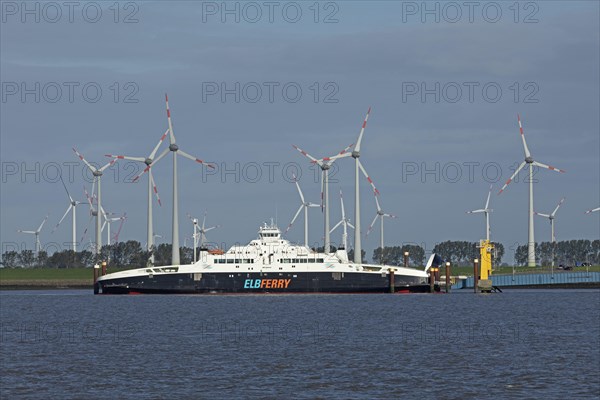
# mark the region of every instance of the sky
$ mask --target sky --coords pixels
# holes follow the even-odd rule
[[[83,186],[91,191],[91,178],[72,150],[73,146],[96,165],[107,163],[106,153],[146,157],[168,127],[163,96],[168,92],[174,131],[180,149],[217,166],[214,171],[179,156],[180,244],[193,232],[187,213],[221,226],[208,234],[209,241],[227,247],[254,239],[259,225],[273,217],[284,230],[301,203],[291,177],[295,173],[308,201],[320,202],[319,172],[291,146],[295,144],[318,158],[335,154],[356,140],[368,107],[372,107],[361,150],[361,160],[379,190],[381,207],[398,218],[385,220],[385,245],[417,243],[430,252],[437,243],[447,240],[477,241],[486,235],[483,215],[466,215],[465,211],[483,207],[490,184],[492,240],[504,243],[509,262],[516,246],[527,242],[528,184],[523,173],[500,195],[496,194],[524,157],[517,120],[520,113],[527,142],[535,160],[566,170],[564,174],[542,169],[534,173],[534,210],[550,213],[561,198],[567,197],[556,218],[556,240],[600,238],[600,213],[584,214],[586,210],[600,206],[600,13],[598,1],[476,2],[470,8],[462,2],[343,1],[333,2],[223,2],[177,1],[119,2],[1,2],[0,71],[2,86],[0,109],[0,241],[3,251],[33,247],[33,237],[15,231],[35,229],[49,215],[40,239],[46,250],[70,248],[71,216],[50,233],[69,205],[58,175],[62,173],[72,197],[84,202]],[[146,242],[147,176],[132,184],[142,164],[121,161],[104,172],[101,199],[106,211],[128,216],[118,239]],[[152,168],[163,206],[154,203],[154,223],[159,243],[171,240],[172,163],[170,154]],[[354,222],[354,167],[351,158],[337,161],[331,176],[331,227],[340,219],[339,190],[343,190],[347,215]],[[375,200],[366,180],[361,181],[363,236],[375,214]],[[323,216],[319,208],[310,209],[310,243],[319,243],[323,235]],[[550,240],[548,220],[535,217],[536,241]],[[78,238],[89,225],[89,206],[78,205]],[[369,259],[380,241],[378,228],[362,240]],[[301,217],[285,236],[293,242],[304,240]],[[342,239],[339,231],[331,235],[334,243]]]

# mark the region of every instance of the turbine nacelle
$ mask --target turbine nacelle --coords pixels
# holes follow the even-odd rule
[[[179,149],[178,145],[174,143],[173,143],[169,145],[169,150],[173,152],[177,152]]]
[[[525,162],[529,164],[530,164],[534,163],[534,161],[532,157],[530,156],[529,156],[525,158]]]
[[[151,158],[146,158],[144,161],[144,163],[148,166],[149,166],[153,163],[153,159]]]

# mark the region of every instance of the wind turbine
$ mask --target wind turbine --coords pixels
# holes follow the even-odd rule
[[[92,173],[94,177],[94,180],[97,184],[97,204],[99,210],[101,207],[101,178],[104,170],[115,163],[116,159],[112,160],[101,168],[97,168],[93,166],[73,147],[73,150],[80,160],[84,162],[84,163]],[[100,251],[102,246],[101,227],[102,223],[100,214],[96,212],[96,255],[100,254]]]
[[[36,254],[40,254],[39,253],[41,249],[41,245],[39,237],[41,230],[43,227],[45,223],[48,218],[48,214],[46,216],[38,228],[38,229],[33,231],[29,230],[17,230],[17,232],[27,234],[31,234],[35,235]]]
[[[92,221],[98,214],[98,213],[94,206],[94,202],[95,196],[94,192],[95,186],[95,182],[93,182],[92,187],[92,193],[91,197],[84,185],[83,189],[86,198],[90,209],[89,211],[90,215],[90,218],[86,227],[80,240],[80,243],[84,243],[83,242],[87,234],[89,227],[89,226]],[[93,246],[91,240],[90,238],[90,246]]]
[[[216,225],[211,227],[206,227],[205,225],[207,212],[204,213],[203,221],[201,227],[199,227],[197,218],[192,217],[188,212],[187,217],[192,221],[193,227],[193,236],[192,234],[193,242],[193,246],[194,258],[193,257],[194,264],[197,260],[196,255],[197,251],[196,251],[198,240],[199,238],[199,245],[200,249],[203,249],[206,238],[206,233],[212,230],[220,227],[220,225]]]
[[[352,144],[334,156],[317,159],[295,145],[292,146],[303,155],[310,159],[312,164],[316,164],[322,169],[321,192],[322,205],[324,202],[324,220],[325,218],[324,227],[325,238],[324,241],[324,253],[330,253],[330,233],[329,210],[329,178],[328,180],[329,170],[334,162],[338,159],[350,156],[349,149],[353,146]]]
[[[362,125],[356,145],[351,155],[355,160],[355,229],[354,252],[354,263],[358,264],[362,263],[361,229],[360,198],[360,187],[359,183],[360,171],[362,172],[372,187],[375,196],[379,195],[379,192],[363,166],[359,159],[362,139],[371,110],[371,106],[369,108]]]
[[[355,229],[354,225],[351,224],[349,219],[345,216],[345,209],[343,199],[342,190],[340,189],[341,212],[342,217],[340,221],[331,229],[330,234],[341,225],[343,226],[342,244],[344,249],[347,250],[347,228],[349,227]]]
[[[60,220],[56,225],[51,232],[51,234],[54,233],[70,211],[72,212],[72,250],[77,253],[76,229],[76,208],[79,204],[83,204],[82,202],[74,200],[68,191],[61,174],[60,179],[67,194],[69,201],[69,205],[64,214]]]
[[[169,140],[170,144],[168,148],[163,151],[153,162],[144,169],[142,173],[137,176],[134,180],[135,181],[143,174],[149,171],[161,159],[170,151],[173,153],[173,193],[172,226],[172,265],[180,265],[179,242],[178,215],[178,186],[177,163],[177,155],[179,154],[193,161],[195,161],[210,168],[215,168],[212,164],[206,163],[202,160],[195,157],[181,150],[177,144],[173,131],[172,123],[167,94],[165,94],[166,108],[169,130]]]
[[[490,239],[490,230],[489,213],[493,211],[494,210],[489,208],[489,204],[493,185],[490,185],[490,186],[487,198],[486,203],[483,209],[472,210],[470,211],[466,211],[467,214],[484,213],[486,221],[486,240],[489,241]]]
[[[534,214],[533,205],[533,165],[562,173],[566,171],[535,161],[532,157],[526,142],[519,114],[518,116],[518,121],[520,133],[522,140],[525,155],[525,159],[519,166],[512,176],[509,178],[501,189],[498,194],[501,194],[510,183],[525,166],[527,163],[529,171],[529,206],[528,215],[529,219],[528,226],[528,267],[536,267],[535,254],[534,221],[533,218]]]
[[[152,196],[153,191],[160,207],[162,205],[153,176],[152,171],[148,170],[147,203],[147,251],[151,251],[154,244],[153,227]],[[106,155],[107,157],[142,162],[148,167],[150,167],[154,161],[157,151],[169,132],[168,128],[160,138],[158,143],[147,157],[138,157],[119,155]],[[154,255],[151,254],[149,263],[154,264]],[[134,183],[139,177],[139,176],[134,179]]]
[[[121,223],[117,233],[114,236],[114,241],[118,243],[118,236],[124,222],[126,218],[126,213],[119,217],[112,217],[112,215],[117,215],[114,213],[106,212],[102,207],[101,211],[104,219],[104,222],[101,228],[101,232],[103,232],[105,227],[107,228],[107,244],[111,246],[111,224],[115,222],[121,221]]]
[[[556,242],[555,237],[555,233],[554,222],[556,213],[561,205],[562,205],[565,199],[566,198],[562,198],[554,210],[551,214],[544,214],[536,212],[535,213],[536,215],[548,218],[550,222],[551,226],[551,233],[552,253],[553,251],[552,258],[552,266],[554,266],[554,243]]]
[[[305,201],[305,199],[300,187],[297,179],[294,174],[293,177],[295,183],[301,200],[301,204],[293,218],[288,226],[285,231],[286,234],[290,229],[302,210],[304,208],[304,244],[307,248],[308,246],[308,207],[319,207],[319,205],[317,204]]]
[[[587,214],[589,214],[600,211],[600,207],[598,207],[593,209],[592,209],[585,212]]]
[[[368,230],[366,235],[368,236],[375,224],[378,217],[380,220],[380,238],[381,260],[382,265],[383,261],[384,237],[384,218],[386,217],[393,218],[397,218],[397,216],[390,214],[384,212],[381,208],[377,196],[375,196],[376,205],[377,209],[375,216]]]

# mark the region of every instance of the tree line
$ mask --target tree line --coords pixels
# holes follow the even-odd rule
[[[37,255],[32,250],[6,251],[2,254],[2,263],[4,267],[13,268],[17,267],[32,268],[72,268],[91,267],[100,260],[106,260],[109,267],[128,268],[142,268],[148,265],[149,257],[154,256],[154,266],[171,265],[171,244],[164,243],[157,246],[151,251],[146,251],[138,241],[131,240],[103,246],[98,257],[89,250],[77,252],[70,250],[57,251],[50,255],[42,250]],[[550,265],[554,256],[555,264],[573,265],[584,262],[589,262],[595,265],[600,264],[600,240],[570,240],[553,243],[547,242],[536,243],[536,262],[540,265]],[[372,259],[374,263],[400,266],[404,265],[404,252],[409,252],[409,266],[418,267],[425,265],[426,252],[423,247],[415,244],[406,244],[401,246],[387,246],[382,249],[378,248],[373,251]],[[474,258],[479,258],[479,242],[457,241],[445,241],[434,246],[433,252],[439,254],[443,260],[449,261],[456,266],[471,266]],[[518,245],[514,251],[515,265],[525,265],[527,261],[527,245]],[[190,264],[193,259],[193,249],[188,247],[180,247],[181,264]],[[505,254],[505,249],[502,243],[494,243],[495,247],[494,265],[500,265]],[[366,263],[366,252],[362,249],[362,260]],[[349,259],[353,261],[353,249],[349,251]],[[323,247],[312,249],[322,252]],[[336,248],[332,246],[331,251],[335,252]]]
[[[572,266],[586,262],[596,265],[600,264],[600,240],[567,240],[567,241],[535,243],[536,263],[547,266],[551,265],[553,257],[556,265],[564,264]],[[515,253],[515,263],[518,265],[526,265],[528,248],[527,244],[517,246]]]
[[[171,244],[161,243],[151,251],[144,250],[139,241],[131,240],[124,242],[119,242],[102,246],[99,257],[88,250],[77,252],[70,250],[57,251],[50,255],[45,251],[41,251],[36,255],[32,250],[12,251],[7,251],[2,254],[2,264],[8,268],[22,267],[27,268],[73,268],[92,267],[101,260],[107,262],[108,267],[115,267],[128,269],[144,267],[148,265],[148,261],[153,254],[155,259],[154,266],[171,265]],[[182,264],[190,264],[193,259],[193,249],[188,247],[180,247],[180,258]]]

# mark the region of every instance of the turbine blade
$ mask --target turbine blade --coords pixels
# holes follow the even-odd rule
[[[340,198],[341,206],[342,220],[345,220],[345,210],[344,206],[342,190],[340,188]]]
[[[557,211],[563,203],[565,199],[564,196],[559,202],[555,209],[554,210],[551,215],[553,216],[555,215]]]
[[[66,185],[63,179],[62,175],[61,173],[60,178],[61,182],[68,196],[70,203],[73,203],[73,200],[70,194],[67,189]]]
[[[149,174],[149,178],[151,181],[152,188],[156,198],[159,205],[160,206],[162,206],[161,200],[159,196],[157,186],[153,177],[152,171],[150,169]]]
[[[384,213],[383,216],[393,218],[395,219],[398,218],[396,215]]]
[[[493,185],[490,185],[490,186],[488,194],[486,203],[484,208],[487,209],[488,209],[490,200],[491,193],[492,191]]]
[[[480,213],[485,212],[485,209],[476,209],[478,210],[466,211],[467,214]]]
[[[305,201],[305,200],[302,192],[297,179],[296,178],[294,174],[294,181],[297,188],[297,190],[301,199],[301,201],[304,205]]]
[[[586,211],[585,213],[588,214],[594,213],[595,212],[600,211],[600,207],[592,209]]]
[[[371,186],[372,186],[374,193],[375,196],[378,196],[380,193],[376,187],[375,187],[374,183],[367,173],[364,167],[360,161],[361,160],[357,159],[360,170],[361,170]]]
[[[350,222],[346,222],[346,223],[350,228],[355,229],[354,224],[353,226]]]
[[[204,162],[204,161],[193,156],[181,150],[178,150],[178,153],[183,156],[191,160],[206,166],[207,167],[214,169],[215,168],[212,164]]]
[[[143,162],[145,161],[145,158],[141,157],[136,157],[120,155],[105,154],[105,157],[117,159],[121,159],[128,160]]]
[[[342,220],[340,220],[334,227],[330,229],[330,233],[331,233],[341,225],[344,221]]]
[[[286,233],[290,230],[293,224],[302,210],[304,206],[302,204],[297,211],[295,215],[286,229],[285,232]]]
[[[519,113],[518,116],[518,122],[520,133],[522,139],[525,155],[526,157],[530,157],[531,155],[527,145],[523,130],[522,124],[521,121]]]
[[[161,137],[159,141],[155,147],[150,154],[148,158],[153,159],[154,159],[155,156],[157,151],[164,140],[169,132],[169,129],[167,129],[163,135]],[[143,159],[142,161],[144,161]]]
[[[318,160],[301,149],[295,145],[292,145],[293,147],[303,155],[311,160],[312,163],[315,163],[319,165],[322,165],[322,163]]]
[[[381,209],[377,196],[375,196],[376,205],[378,212],[381,212]]]
[[[53,229],[52,228],[51,234],[53,234],[57,229],[62,222],[71,210],[73,207],[73,206],[71,203],[62,217]]]
[[[356,152],[360,152],[360,150],[362,139],[367,123],[371,111],[371,107],[370,106],[363,122],[359,135],[355,148]]]
[[[366,232],[366,236],[368,236],[370,232],[371,232],[373,227],[376,222],[377,218],[378,218],[379,214],[376,214],[371,224],[368,229],[367,234]]]
[[[172,123],[170,111],[168,99],[168,95],[165,93],[166,110],[167,114],[169,131],[170,137],[170,143],[173,144],[175,143],[175,139],[173,130],[172,125]]]
[[[100,172],[104,171],[107,168],[113,165],[117,160],[117,158],[115,158],[108,163],[99,169]]]
[[[337,154],[333,156],[323,158],[322,161],[330,161],[332,162],[338,159],[351,156],[351,153],[348,153],[349,149],[353,147],[354,145],[355,144],[351,144],[345,148]]]
[[[547,165],[536,161],[535,162],[534,160],[533,165],[544,168],[562,173],[566,172],[563,170],[561,170],[552,166]]]
[[[524,166],[525,166],[526,162],[524,160],[519,166],[515,172],[513,174],[506,182],[499,192],[500,195],[511,182]]]
[[[42,222],[37,230],[37,232],[40,232],[41,230],[48,218],[48,215],[46,215],[46,216]]]
[[[540,216],[548,218],[550,217],[550,215],[536,212],[534,212],[534,214]]]

